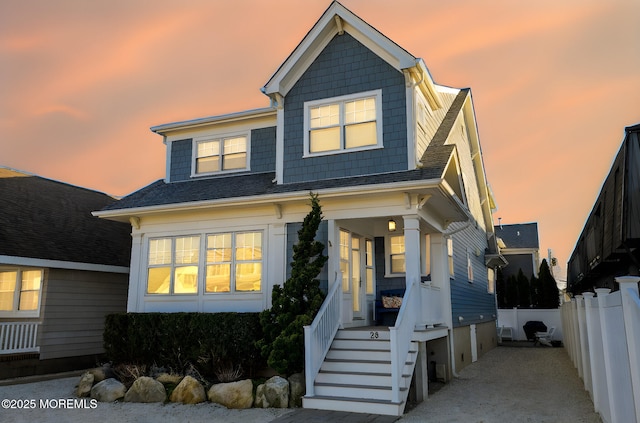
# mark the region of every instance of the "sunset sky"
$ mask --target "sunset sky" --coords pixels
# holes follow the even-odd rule
[[[165,175],[165,152],[161,137],[148,130],[154,125],[268,106],[268,98],[259,91],[331,3],[327,0],[153,0],[0,0],[0,165],[121,196],[138,189]],[[640,0],[484,0],[342,0],[342,4],[425,63],[437,84],[472,90],[486,173],[499,207],[493,216],[506,224],[538,221],[542,256],[552,247],[565,275],[567,261],[624,136],[624,127],[640,121]]]

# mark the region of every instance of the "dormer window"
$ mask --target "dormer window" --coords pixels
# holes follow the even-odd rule
[[[310,156],[362,150],[382,147],[382,131],[381,90],[314,101],[305,103],[305,139],[305,156]]]
[[[194,157],[194,175],[212,174],[213,173],[244,170],[248,169],[248,135],[234,135],[223,137],[208,137],[195,140]]]

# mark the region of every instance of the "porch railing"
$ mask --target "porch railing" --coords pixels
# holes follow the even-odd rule
[[[584,383],[585,389],[591,393],[595,409],[601,416],[604,423],[620,423],[640,420],[640,297],[638,291],[639,277],[619,277],[614,279],[620,284],[620,291],[610,293],[608,289],[596,289],[597,297],[588,292],[578,296],[562,306],[562,318],[565,331],[565,346]]]
[[[12,322],[10,323],[0,323],[0,355],[22,353],[40,352],[37,344],[37,338],[38,322]]]
[[[395,326],[390,328],[391,358],[392,401],[397,403],[401,402],[400,395],[400,383],[413,336],[418,316],[420,316],[420,308],[421,292],[419,291],[419,280],[415,279],[407,288],[396,321]]]
[[[342,280],[341,273],[338,273],[335,281],[331,287],[320,309],[310,326],[304,326],[305,352],[305,364],[306,396],[314,396],[314,381],[325,358],[341,322],[342,284]]]

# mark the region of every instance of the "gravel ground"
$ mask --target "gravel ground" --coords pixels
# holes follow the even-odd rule
[[[593,405],[564,349],[560,348],[521,348],[499,347],[487,353],[477,362],[462,370],[459,376],[402,417],[399,422],[431,422],[498,423],[515,422],[540,423],[578,422],[601,423],[600,417],[593,411]],[[267,422],[292,411],[275,409],[229,410],[211,403],[205,403],[197,405],[165,404],[103,403],[92,404],[87,399],[86,408],[63,408],[67,401],[57,402],[74,398],[73,389],[80,377],[72,377],[27,384],[0,386],[0,399],[35,400],[21,404],[28,407],[35,405],[32,409],[0,409],[0,422],[6,423],[23,422],[56,422],[85,423],[94,420],[116,422],[156,423],[191,422],[255,423]],[[49,401],[42,405],[40,400]]]

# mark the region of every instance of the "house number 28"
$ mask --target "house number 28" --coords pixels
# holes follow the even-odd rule
[[[377,331],[371,331],[370,334],[370,338],[373,339],[378,339],[379,337],[379,332]]]

